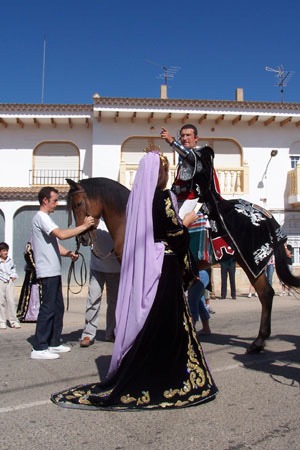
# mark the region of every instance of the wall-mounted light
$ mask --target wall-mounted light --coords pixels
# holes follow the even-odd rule
[[[276,156],[278,154],[278,150],[274,149],[271,151],[271,158]]]
[[[272,158],[276,156],[278,154],[278,150],[274,149],[273,149],[270,154],[270,158],[267,164],[264,172],[262,177],[257,186],[257,188],[261,189],[264,188],[264,184],[263,180],[266,179],[268,167],[270,163]]]

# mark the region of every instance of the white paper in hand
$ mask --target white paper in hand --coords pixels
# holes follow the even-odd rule
[[[192,212],[197,204],[198,200],[199,199],[187,199],[189,200],[185,200],[179,210],[179,215],[182,220],[186,214]]]

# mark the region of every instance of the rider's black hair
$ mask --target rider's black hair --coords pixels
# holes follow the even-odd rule
[[[182,126],[180,130],[180,133],[181,135],[181,131],[184,129],[193,129],[195,137],[198,136],[198,132],[196,127],[194,125],[190,124],[186,124]]]

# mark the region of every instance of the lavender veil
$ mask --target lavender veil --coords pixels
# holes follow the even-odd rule
[[[160,159],[158,153],[147,153],[140,162],[129,198],[126,213],[126,226],[124,247],[116,312],[116,318],[115,341],[108,377],[112,376],[118,368],[122,359],[131,347],[136,337],[142,328],[151,309],[156,294],[161,272],[164,255],[164,246],[161,242],[155,244],[153,233],[152,204],[159,173]]]

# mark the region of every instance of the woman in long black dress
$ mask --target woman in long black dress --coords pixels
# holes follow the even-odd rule
[[[23,283],[21,290],[17,308],[17,317],[20,322],[36,322],[39,311],[41,301],[41,297],[42,291],[40,283],[36,278],[34,255],[31,242],[27,242],[24,254],[24,258],[26,263],[25,268],[25,275]]]
[[[217,388],[208,369],[201,346],[198,341],[183,291],[183,283],[187,284],[194,278],[191,274],[188,254],[189,234],[186,227],[195,219],[194,212],[186,217],[183,225],[176,212],[172,196],[169,190],[165,190],[168,178],[168,162],[165,157],[156,153],[147,153],[140,163],[128,203],[125,241],[116,316],[116,338],[110,368],[106,380],[102,382],[77,386],[52,395],[51,400],[59,406],[89,409],[130,409],[178,408],[195,405],[214,398],[217,392]]]

